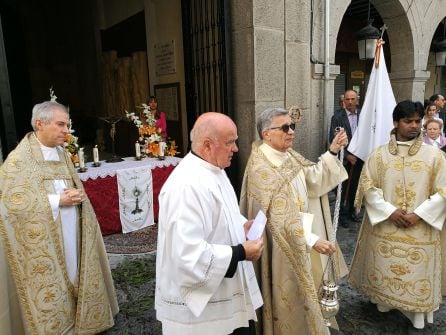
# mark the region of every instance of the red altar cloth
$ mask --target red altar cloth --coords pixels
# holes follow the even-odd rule
[[[119,202],[117,180],[116,174],[114,177],[108,176],[104,178],[90,179],[83,181],[84,188],[95,211],[103,235],[121,232],[121,228],[119,208]],[[159,167],[152,169],[153,199],[154,220],[158,221],[158,213],[159,209],[158,196],[162,186],[175,167],[174,165],[163,167]]]

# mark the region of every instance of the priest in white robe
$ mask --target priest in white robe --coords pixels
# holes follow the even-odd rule
[[[256,309],[262,305],[262,299],[251,261],[259,259],[263,248],[263,240],[246,241],[246,233],[252,223],[240,214],[236,196],[224,169],[230,165],[233,154],[238,151],[236,143],[237,137],[237,130],[233,121],[225,115],[218,113],[205,113],[198,118],[191,133],[192,149],[174,170],[162,188],[159,198],[160,207],[159,211],[156,280],[155,307],[158,319],[162,322],[163,334],[223,334],[255,334]]]
[[[393,128],[389,143],[377,148],[367,159],[361,176],[355,203],[358,211],[363,201],[366,210],[357,243],[349,278],[349,282],[368,296],[381,312],[398,309],[411,320],[413,327],[420,329],[424,327],[426,322],[433,323],[433,312],[438,309],[442,300],[441,287],[445,269],[441,251],[445,245],[443,224],[446,218],[446,162],[444,154],[435,147],[424,144],[420,132],[424,111],[421,103],[407,100],[398,103],[393,112]]]
[[[327,263],[327,255],[333,254],[335,265],[335,277],[339,278],[348,272],[339,248],[328,240],[332,235],[332,225],[327,197],[327,193],[347,178],[347,174],[337,154],[348,142],[346,132],[342,129],[335,137],[329,151],[322,155],[318,163],[314,163],[307,160],[292,149],[295,125],[287,110],[280,108],[268,108],[257,118],[257,131],[262,139],[261,143],[255,142],[245,171],[240,202],[241,212],[248,216],[254,215],[259,209],[263,210],[268,219],[265,234],[265,250],[258,264],[258,275],[264,300],[258,332],[265,335],[292,334],[328,334],[329,330],[324,323],[317,297],[317,290],[323,277],[323,271]]]

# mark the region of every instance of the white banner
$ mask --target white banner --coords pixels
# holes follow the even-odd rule
[[[122,169],[117,171],[117,178],[119,198],[120,219],[123,233],[131,232],[148,226],[154,224],[153,203],[153,194],[152,175],[151,170],[146,167],[140,167],[138,168]]]
[[[373,150],[389,141],[390,137],[390,132],[393,128],[393,123],[392,114],[396,104],[388,74],[385,61],[383,47],[379,46],[381,49],[379,53],[379,65],[376,69],[375,65],[376,59],[374,63],[367,90],[363,107],[361,111],[357,128],[348,147],[348,151],[365,161]]]

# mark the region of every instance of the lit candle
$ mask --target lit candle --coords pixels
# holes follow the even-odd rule
[[[136,142],[135,145],[136,158],[137,156],[138,158],[141,157],[141,150],[139,142]]]
[[[93,151],[94,163],[99,163],[99,154],[97,145],[95,145],[95,148],[94,146]]]
[[[84,152],[83,149],[85,148],[80,148],[78,153],[79,159],[79,167],[82,168],[80,169],[85,168]]]
[[[159,155],[160,157],[164,157],[164,152],[165,142],[159,142]]]

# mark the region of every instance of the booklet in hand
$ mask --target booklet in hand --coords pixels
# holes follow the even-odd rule
[[[267,219],[265,215],[262,210],[259,210],[249,231],[247,235],[247,239],[250,240],[255,240],[259,239],[262,235],[266,225]]]

